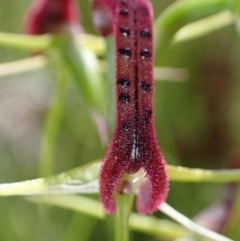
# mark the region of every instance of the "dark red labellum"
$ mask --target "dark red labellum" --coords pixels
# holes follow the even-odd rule
[[[120,184],[122,178],[125,173],[130,174],[135,173],[142,168],[145,173],[147,181],[140,188],[137,200],[137,209],[139,213],[151,213],[157,210],[158,206],[166,199],[168,191],[168,178],[166,170],[166,164],[157,142],[154,126],[153,119],[153,50],[152,8],[149,0],[118,0],[114,1],[108,0],[102,0],[109,8],[112,12],[114,28],[116,59],[116,99],[117,105],[116,127],[113,138],[109,146],[100,171],[100,199],[105,209],[109,214],[113,214],[116,210],[116,205],[114,196]]]

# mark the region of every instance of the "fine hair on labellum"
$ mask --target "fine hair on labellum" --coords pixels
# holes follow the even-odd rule
[[[110,4],[111,0],[102,0],[111,10],[114,21],[114,29],[116,64],[116,126],[113,138],[109,146],[100,171],[100,199],[105,209],[109,214],[113,214],[116,210],[116,206],[114,194],[118,189],[122,177],[125,173],[129,174],[136,173],[140,168],[145,172],[147,181],[140,188],[137,200],[137,209],[139,213],[151,213],[157,210],[158,206],[166,199],[168,191],[168,177],[166,171],[166,164],[157,142],[154,126],[153,93],[154,84],[153,81],[153,61],[154,55],[153,50],[152,7],[149,0],[116,0],[114,4]]]

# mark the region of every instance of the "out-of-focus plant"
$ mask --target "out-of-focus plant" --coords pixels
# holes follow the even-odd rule
[[[55,71],[56,75],[55,91],[52,103],[45,117],[40,151],[39,166],[39,172],[40,178],[21,182],[9,183],[0,185],[0,196],[29,195],[26,200],[36,203],[43,203],[86,214],[102,221],[106,216],[99,202],[90,196],[86,197],[76,194],[90,194],[99,193],[98,181],[100,160],[54,176],[55,151],[65,99],[71,78],[78,88],[81,101],[96,124],[102,145],[106,145],[113,131],[114,121],[113,111],[114,93],[113,84],[114,76],[113,57],[115,52],[112,43],[112,26],[110,22],[115,20],[104,6],[101,0],[93,1],[93,17],[100,34],[106,38],[90,35],[84,32],[84,26],[80,26],[77,2],[73,0],[39,0],[34,1],[25,18],[25,29],[27,34],[16,34],[0,32],[0,45],[17,49],[23,49],[35,55],[27,60],[5,63],[0,68],[0,77],[12,75],[16,76],[27,71],[32,71],[50,64]],[[214,206],[195,218],[195,223],[165,203],[158,209],[182,225],[152,216],[144,216],[132,212],[131,207],[133,196],[123,192],[117,198],[117,211],[114,218],[115,226],[115,240],[128,241],[128,228],[152,235],[162,240],[209,240],[222,241],[233,240],[218,233],[226,232],[224,228],[228,226],[229,215],[233,208],[239,204],[236,193],[236,184],[227,184],[227,194],[219,205]],[[159,15],[154,22],[154,31],[155,55],[161,55],[163,51],[173,45],[202,37],[226,26],[235,24],[239,30],[239,13],[240,5],[238,0],[180,0],[174,2]],[[240,181],[240,171],[236,169],[222,170],[215,170],[193,169],[168,165],[167,169],[169,176],[170,182],[227,183]],[[188,74],[187,70],[155,67],[155,79],[186,80]],[[131,179],[136,194],[138,190],[134,185],[135,180],[144,180],[144,172],[137,172]],[[216,215],[217,219],[213,219],[214,225],[210,222],[206,222],[207,215]],[[107,85],[103,82],[103,76],[112,82]],[[121,0],[123,6],[127,5],[129,1]],[[111,5],[114,9],[114,1],[107,1]],[[206,227],[199,226],[198,222]],[[156,65],[160,64],[156,60]]]

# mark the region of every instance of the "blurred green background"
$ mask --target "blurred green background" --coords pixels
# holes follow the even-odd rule
[[[227,168],[239,149],[240,137],[240,76],[239,72],[240,54],[240,39],[235,30],[234,26],[230,26],[205,37],[172,46],[165,50],[161,56],[155,56],[159,65],[180,68],[184,68],[190,72],[190,78],[183,82],[163,81],[156,81],[155,100],[155,118],[158,140],[168,163],[192,167],[211,168]],[[55,70],[49,67],[41,70],[14,76],[10,76],[0,79],[0,182],[5,183],[37,178],[39,174],[38,164],[39,158],[40,140],[45,116],[50,105],[55,83]],[[0,197],[0,241],[58,241],[111,240],[106,224],[87,216],[56,208],[46,208],[29,203],[20,197]],[[57,140],[56,159],[54,173],[62,172],[95,159],[101,159],[104,155],[107,146],[102,146],[95,124],[80,97],[75,83],[70,81],[64,103],[64,111]],[[221,185],[171,183],[170,188],[169,203],[187,216],[192,217],[200,211],[221,197],[223,190]],[[0,31],[12,33],[22,33],[22,25],[24,14],[31,1],[27,0],[0,0]],[[0,46],[0,63],[18,60],[31,56],[30,52],[13,49]],[[89,5],[89,1],[79,1],[82,17],[82,25],[86,32],[95,34],[92,22]],[[152,0],[154,7],[155,17],[174,1],[164,0]],[[151,241],[158,239],[134,232],[130,235],[132,240]],[[240,232],[235,229],[230,234],[236,240],[240,239]]]

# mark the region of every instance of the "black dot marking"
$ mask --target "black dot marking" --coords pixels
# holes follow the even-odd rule
[[[142,49],[144,50],[141,50],[140,54],[142,58],[143,59],[148,58],[152,56],[151,51],[147,49]]]
[[[130,87],[130,83],[129,79],[125,78],[121,78],[117,79],[117,85],[119,85],[124,88],[129,88]]]
[[[142,81],[141,87],[144,92],[152,91],[152,85],[151,84],[144,81],[143,83]]]
[[[149,124],[149,119],[146,117],[143,118],[143,123],[145,124]]]
[[[122,128],[124,131],[128,131],[130,128],[130,123],[129,122],[125,122],[124,124],[123,122]]]
[[[131,103],[130,102],[130,96],[127,94],[123,93],[119,95],[119,100],[124,103],[127,104]]]
[[[152,109],[147,109],[146,112],[149,118],[150,117],[151,117],[153,113]]]
[[[124,9],[120,10],[119,14],[123,16],[128,16],[128,12],[129,13],[128,9]]]
[[[130,48],[119,48],[118,51],[121,55],[127,58],[129,58],[130,57],[132,53]]]
[[[126,27],[120,27],[119,29],[120,33],[122,33],[125,37],[130,36],[130,29]]]
[[[151,32],[147,29],[143,29],[140,33],[140,34],[142,37],[151,38]]]

